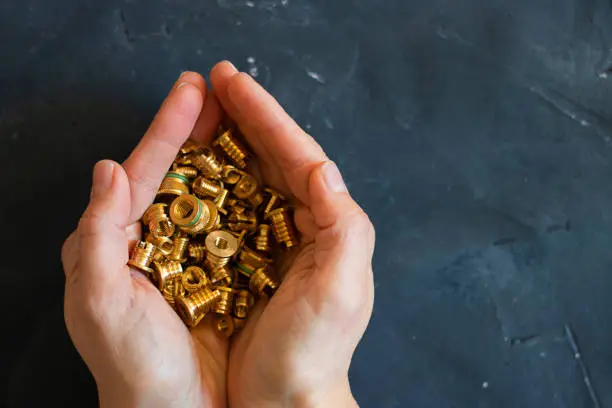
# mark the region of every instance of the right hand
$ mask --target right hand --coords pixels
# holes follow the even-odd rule
[[[353,353],[365,330],[372,312],[374,291],[371,261],[374,247],[374,229],[367,216],[349,194],[335,164],[328,159],[320,146],[290,118],[272,96],[246,74],[237,72],[231,64],[223,61],[211,71],[211,83],[216,96],[228,115],[236,123],[258,157],[265,183],[287,194],[296,203],[295,218],[302,240],[299,250],[288,264],[278,291],[266,305],[263,301],[256,306],[244,329],[233,342],[230,353],[228,380],[228,395],[231,406],[255,408],[260,406],[299,407],[335,407],[356,406],[348,381],[348,371]]]

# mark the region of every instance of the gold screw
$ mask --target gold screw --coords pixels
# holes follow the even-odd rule
[[[213,284],[224,284],[229,286],[232,285],[233,279],[233,275],[230,269],[226,266],[218,266],[213,269],[210,274],[211,280]]]
[[[181,146],[180,150],[180,154],[186,155],[187,154],[192,153],[197,151],[200,147],[196,142],[190,139],[189,139]]]
[[[185,297],[180,297],[176,299],[177,310],[185,323],[192,327],[196,326],[202,319],[206,313],[210,311],[213,306],[221,296],[221,292],[217,290],[212,291],[208,289],[203,289]]]
[[[215,197],[219,195],[223,189],[223,185],[215,182],[204,177],[199,177],[194,180],[192,185],[193,193],[202,198],[207,197]]]
[[[271,195],[266,206],[264,210],[264,214],[267,215],[275,206],[279,201],[283,201],[286,199],[278,192],[270,188],[266,188],[265,191],[266,192]]]
[[[155,250],[155,246],[149,242],[139,241],[134,248],[131,255],[128,265],[145,272],[150,273],[154,271],[149,267],[153,259],[154,254]]]
[[[257,251],[266,252],[264,253],[270,252],[271,248],[271,227],[267,224],[260,224],[257,228],[257,234],[255,237],[255,248]]]
[[[230,228],[235,231],[247,230],[249,232],[254,232],[257,228],[257,218],[254,212],[246,211],[242,213],[232,213],[228,218],[228,224]]]
[[[204,176],[212,178],[220,178],[223,167],[220,163],[215,156],[214,152],[208,148],[204,148],[196,154],[192,155],[191,159],[194,166],[200,170]]]
[[[171,199],[176,196],[179,196],[183,194],[189,194],[189,182],[188,178],[181,174],[174,172],[168,172],[162,182],[156,197],[159,199]]]
[[[246,199],[257,192],[258,187],[258,183],[254,176],[247,173],[241,172],[242,176],[235,186],[233,190],[233,194],[239,199]]]
[[[266,219],[271,219],[272,227],[276,241],[283,244],[286,249],[290,249],[298,245],[297,233],[288,209],[283,207],[270,211],[266,216]]]
[[[195,292],[204,288],[210,286],[210,282],[206,276],[204,270],[199,267],[195,266],[191,266],[186,269],[181,278],[182,286],[189,292]]]
[[[227,337],[230,337],[234,332],[235,327],[234,326],[234,320],[231,316],[225,315],[216,315],[216,328],[218,332]]]
[[[251,290],[252,291],[260,295],[265,294],[269,297],[273,295],[278,285],[270,276],[270,270],[268,266],[264,266],[256,270],[251,277],[249,285]]]
[[[190,238],[183,232],[179,232],[175,238],[172,252],[168,255],[168,259],[174,261],[184,262],[188,259],[186,257],[186,253],[190,240]]]
[[[205,258],[206,252],[206,248],[204,244],[200,243],[191,243],[189,246],[188,250],[189,256],[192,260],[194,262],[198,263],[202,262]]]
[[[215,228],[219,221],[219,217],[217,208],[211,201],[205,200],[201,200],[192,195],[185,194],[178,197],[174,200],[170,206],[170,217],[172,221],[184,231],[193,235],[204,232],[208,232]]]
[[[195,179],[198,175],[198,169],[194,167],[190,166],[179,166],[181,167],[176,167],[173,171],[176,173],[180,174],[191,180]]]
[[[234,294],[231,288],[221,286],[216,289],[221,292],[221,294],[216,304],[215,311],[218,314],[224,315],[228,315],[232,308]]]
[[[177,261],[169,261],[165,262],[155,262],[154,267],[153,276],[158,285],[161,291],[169,282],[179,279],[183,273],[183,269],[181,263]]]
[[[213,146],[219,146],[234,163],[238,167],[242,169],[246,168],[247,165],[246,160],[250,155],[246,148],[234,137],[231,129],[228,129],[222,134],[213,142]]]
[[[236,298],[235,306],[234,311],[235,316],[242,319],[246,318],[250,307],[252,303],[252,296],[249,291],[245,290],[241,290]]]

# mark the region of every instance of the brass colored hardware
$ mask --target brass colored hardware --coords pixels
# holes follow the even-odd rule
[[[167,237],[158,237],[151,233],[146,236],[146,241],[152,243],[156,248],[156,252],[166,257],[171,253],[174,247],[173,241]]]
[[[247,230],[249,232],[254,232],[257,228],[257,218],[254,212],[246,211],[242,213],[232,213],[228,218],[228,224],[230,228],[235,231]]]
[[[222,192],[223,188],[223,184],[210,180],[204,177],[198,177],[193,181],[192,187],[194,194],[202,198],[209,197],[216,197]]]
[[[270,276],[270,271],[268,266],[263,266],[265,267],[258,268],[250,278],[250,290],[260,295],[265,294],[269,297],[272,297],[278,285]]]
[[[216,267],[212,270],[210,274],[210,278],[213,284],[224,284],[231,287],[233,280],[233,274],[231,270],[225,265]]]
[[[189,292],[195,292],[204,288],[210,286],[210,282],[207,277],[203,269],[199,267],[195,266],[191,266],[186,269],[182,275],[181,280],[183,287]]]
[[[264,214],[266,215],[277,205],[279,201],[283,201],[286,199],[278,192],[270,188],[265,188],[264,191],[268,193],[270,197],[268,201],[264,210]]]
[[[186,253],[190,240],[190,238],[183,232],[179,232],[174,239],[174,243],[172,252],[168,255],[168,259],[173,261],[186,262],[187,258]]]
[[[214,201],[213,201],[219,210],[220,211],[225,215],[227,214],[227,210],[226,212],[225,207],[229,195],[229,191],[226,189],[222,189],[218,196],[216,197]]]
[[[254,239],[255,243],[255,249],[258,251],[268,253],[271,249],[271,227],[267,224],[259,224],[257,228],[257,234]]]
[[[188,178],[181,174],[174,172],[168,172],[162,182],[160,186],[159,190],[157,194],[157,198],[166,197],[170,197],[170,198],[181,195],[190,193],[189,186],[189,182]]]
[[[153,270],[153,277],[161,291],[167,283],[175,280],[181,277],[183,270],[181,263],[177,261],[168,261],[166,262],[155,262]]]
[[[215,312],[218,314],[227,315],[231,312],[233,303],[234,291],[230,288],[221,286],[216,288],[221,294],[216,304],[215,308]]]
[[[238,294],[236,298],[234,312],[235,316],[242,319],[246,318],[249,310],[253,302],[251,293],[247,290],[241,290]]]
[[[157,237],[170,237],[174,233],[175,227],[166,214],[167,205],[163,203],[158,203],[150,205],[143,215],[142,221],[149,229],[151,234]]]
[[[184,155],[198,151],[200,147],[196,142],[190,139],[188,139],[182,146],[179,150],[180,154]]]
[[[241,176],[241,172],[233,166],[229,165],[225,165],[221,173],[221,178],[225,183],[230,184],[235,184],[240,180]]]
[[[216,319],[216,327],[217,331],[227,337],[229,337],[234,333],[235,329],[234,322],[234,318],[228,315],[217,315],[215,321]]]
[[[220,146],[221,148],[237,167],[244,169],[247,165],[246,161],[250,154],[247,150],[233,135],[231,129],[228,129],[222,134],[213,142],[213,146]]]
[[[222,165],[217,159],[213,151],[209,148],[204,148],[196,154],[192,155],[191,159],[193,164],[204,176],[212,178],[219,178],[223,169]]]
[[[237,269],[242,275],[243,275],[249,278],[251,277],[257,268],[258,267],[252,266],[254,265],[242,264],[238,263],[237,265],[236,263]]]
[[[235,186],[233,190],[233,194],[239,199],[246,199],[257,192],[258,187],[258,183],[254,176],[247,173],[242,172],[242,176]]]
[[[262,194],[260,192],[256,192],[247,198],[248,203],[250,204],[251,208],[256,209],[261,205],[264,199]]]
[[[198,175],[199,173],[197,168],[189,166],[180,166],[182,167],[178,167],[173,170],[174,172],[182,175],[191,180],[195,179]]]
[[[234,317],[233,319],[234,327],[234,333],[235,333],[243,329],[246,324],[246,319],[242,319]]]
[[[155,246],[149,242],[139,241],[134,248],[129,261],[128,260],[128,265],[140,270],[148,273],[152,273],[153,271],[150,267],[150,265],[153,260],[155,250]]]
[[[266,219],[271,219],[272,227],[275,239],[278,243],[282,243],[286,249],[291,249],[299,244],[293,220],[288,209],[283,207],[271,211],[266,215]]]
[[[244,246],[241,251],[239,255],[239,263],[246,265],[251,265],[255,267],[260,267],[273,262],[272,260],[246,246]]]
[[[189,246],[188,250],[189,256],[193,262],[199,263],[203,261],[205,258],[206,252],[206,248],[204,244],[200,243],[191,243]]]
[[[196,196],[185,194],[176,198],[170,206],[170,217],[172,221],[184,231],[191,234],[196,234],[210,231],[215,228],[219,221],[219,217],[217,208],[211,201],[198,199]]]
[[[206,313],[210,311],[221,295],[221,291],[217,290],[212,291],[208,289],[203,289],[184,297],[180,297],[176,299],[177,310],[185,323],[192,327],[196,326],[202,319]]]
[[[212,270],[225,265],[229,263],[230,259],[238,250],[238,239],[228,231],[220,230],[209,233],[205,240],[206,250],[207,248],[206,262]]]

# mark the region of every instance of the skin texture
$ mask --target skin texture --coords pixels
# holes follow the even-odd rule
[[[290,118],[275,100],[248,75],[239,72],[228,62],[221,62],[210,73],[212,91],[208,90],[202,77],[195,73],[184,73],[175,84],[143,139],[122,165],[106,160],[95,165],[91,200],[74,233],[67,239],[62,252],[66,281],[65,312],[66,325],[75,345],[94,376],[98,387],[101,407],[355,407],[348,380],[348,370],[353,353],[365,330],[371,314],[374,295],[371,262],[374,245],[374,230],[368,218],[350,196],[334,163],[329,161],[319,145]],[[140,236],[139,218],[154,198],[155,192],[182,143],[189,137],[202,144],[210,144],[223,112],[240,128],[259,161],[259,167],[265,183],[283,192],[295,204],[295,222],[301,233],[302,245],[281,262],[282,283],[272,300],[260,299],[252,313],[244,330],[229,341],[216,334],[206,320],[196,329],[188,330],[155,287],[142,275],[128,267],[129,249]]]

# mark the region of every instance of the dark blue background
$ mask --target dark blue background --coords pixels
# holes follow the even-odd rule
[[[285,0],[148,1],[2,0],[0,4],[0,248],[4,248],[0,270],[4,283],[2,301],[2,377],[10,407],[94,405],[96,388],[65,333],[62,316],[63,277],[59,260],[60,244],[75,224],[87,201],[92,164],[101,157],[122,160],[137,142],[175,78],[185,69],[207,72],[216,61],[227,58],[254,75],[323,146],[344,172],[354,196],[370,215],[377,229],[375,312],[370,327],[353,360],[351,379],[354,393],[363,407],[539,407],[586,408],[596,406],[583,380],[583,373],[563,331],[567,325],[575,332],[583,361],[602,406],[612,406],[612,211],[612,6],[608,0],[385,0]]]

